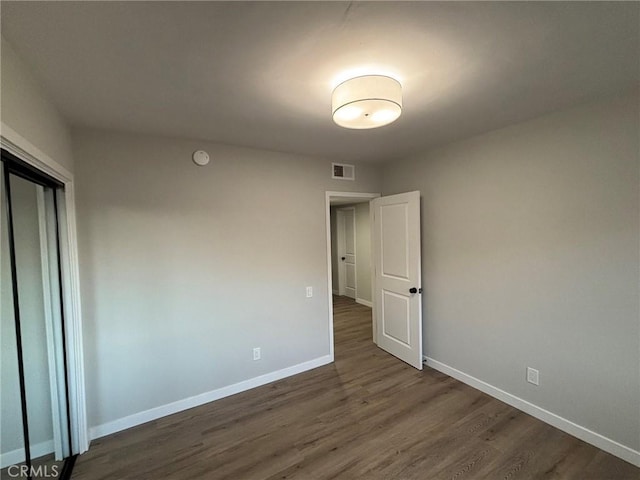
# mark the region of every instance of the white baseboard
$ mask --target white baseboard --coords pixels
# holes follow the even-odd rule
[[[339,295],[339,291],[334,289],[333,291],[332,289],[332,294],[337,296]]]
[[[372,302],[370,301],[358,298],[355,299],[356,303],[361,304],[370,308],[372,308]]]
[[[640,468],[640,452],[632,449],[604,436],[557,415],[476,378],[431,358],[424,356],[424,360],[428,366],[448,375],[532,416],[565,432],[628,462]]]
[[[90,436],[91,440],[108,435],[160,418],[211,402],[229,396],[285,378],[294,375],[331,363],[333,359],[331,355],[327,355],[312,360],[224,387],[144,411],[90,428]]]
[[[0,453],[0,469],[1,469],[24,462],[25,458],[25,451],[24,447],[4,453]],[[30,450],[31,458],[34,459],[54,452],[54,444],[53,439],[33,445],[32,444]]]

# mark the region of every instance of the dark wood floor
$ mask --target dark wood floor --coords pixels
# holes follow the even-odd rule
[[[77,480],[120,479],[231,479],[235,480],[282,479],[395,479],[399,480],[526,479],[640,479],[640,469],[570,436],[447,376],[428,368],[420,372],[380,350],[371,343],[371,310],[343,297],[334,297],[336,360],[333,364],[93,441],[89,452],[79,457],[73,477]]]

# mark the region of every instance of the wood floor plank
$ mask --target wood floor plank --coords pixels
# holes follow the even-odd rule
[[[445,375],[429,368],[419,372],[381,350],[372,343],[371,310],[345,297],[334,297],[335,363],[93,441],[89,452],[79,457],[73,478],[79,480],[155,479],[270,480],[282,479],[323,480],[335,479],[400,480],[422,479],[435,480],[499,479],[640,480],[639,469]]]

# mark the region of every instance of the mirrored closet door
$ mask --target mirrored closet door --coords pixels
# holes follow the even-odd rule
[[[0,432],[0,475],[2,479],[69,478],[75,457],[71,453],[71,435],[68,392],[67,352],[61,278],[58,218],[58,203],[62,188],[61,184],[3,150],[2,155],[0,250],[1,329],[0,380],[1,427]]]

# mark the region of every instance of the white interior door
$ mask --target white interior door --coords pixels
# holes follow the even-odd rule
[[[337,237],[338,241],[339,281],[339,294],[355,299],[356,297],[356,241],[355,210],[354,206],[336,210],[336,214],[338,233]]]
[[[371,203],[373,214],[372,244],[375,269],[374,300],[375,338],[378,346],[414,367],[422,370],[422,327],[420,229],[420,192],[411,192],[374,199]]]

